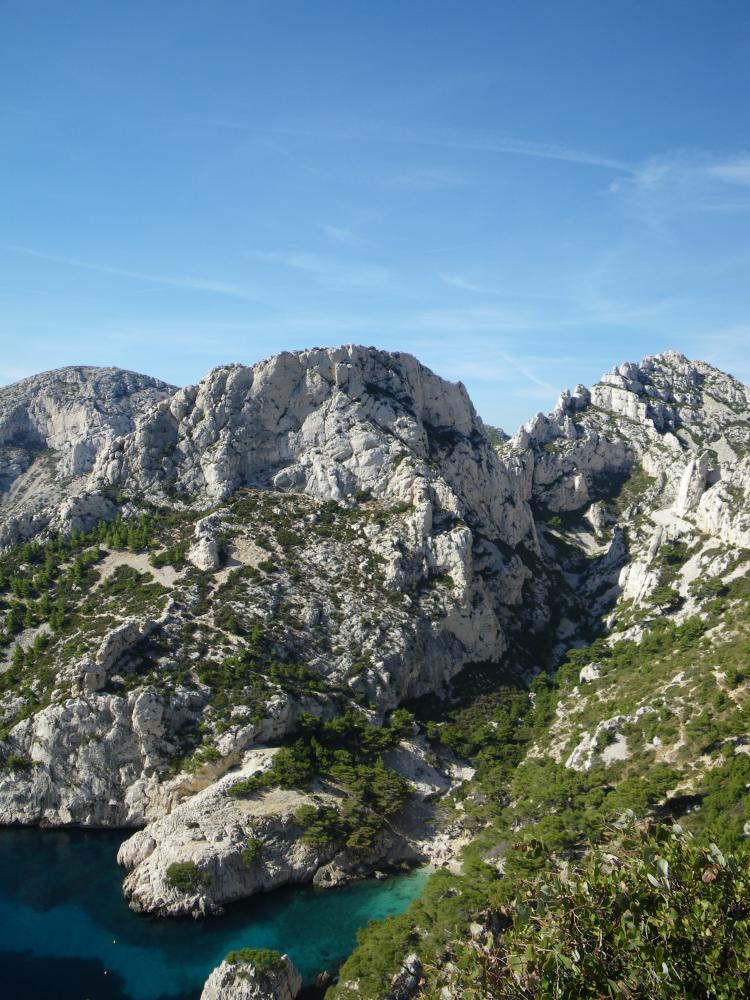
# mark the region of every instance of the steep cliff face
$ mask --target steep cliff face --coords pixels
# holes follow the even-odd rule
[[[411,498],[415,491],[439,513],[457,515],[515,546],[534,531],[515,476],[499,462],[463,386],[443,381],[410,356],[357,347],[280,354],[253,367],[229,366],[214,370],[199,385],[180,390],[159,405],[140,424],[134,434],[101,454],[97,471],[111,484],[127,481],[146,494],[163,499],[167,490],[217,502],[241,487],[250,486],[305,493],[321,499],[341,500],[365,489],[377,497]],[[408,467],[396,476],[399,466],[408,458]]]
[[[137,417],[159,400],[168,396],[175,390],[159,380],[114,368],[71,367],[37,375],[0,390],[0,547],[23,540],[46,528],[56,515],[58,527],[78,530],[111,513],[112,507],[104,497],[87,495],[87,478],[100,451],[115,438],[132,432]]]
[[[700,577],[711,577],[730,567],[733,558],[718,547],[750,548],[750,448],[750,390],[735,379],[703,363],[692,362],[674,351],[636,363],[621,364],[590,390],[578,385],[574,394],[563,393],[552,415],[539,415],[520,430],[509,447],[517,453],[531,455],[531,503],[537,517],[547,526],[545,552],[559,539],[577,544],[590,560],[583,568],[570,565],[563,552],[556,558],[576,575],[576,587],[596,617],[610,608],[609,626],[632,619],[632,611],[650,606],[654,595],[665,604],[680,602],[682,618],[696,611],[690,588]],[[676,547],[691,554],[677,568]],[[664,588],[675,591],[674,600]]]
[[[703,363],[693,362],[673,351],[636,363],[621,364],[589,391],[579,386],[574,394],[563,394],[550,417],[538,416],[521,430],[512,444],[518,451],[530,447],[534,455],[533,498],[552,512],[576,511],[611,491],[611,478],[629,473],[637,463],[655,480],[650,498],[679,517],[690,516],[700,529],[731,544],[746,546],[750,543],[750,519],[744,501],[750,488],[748,429],[750,422],[750,390],[735,379]]]

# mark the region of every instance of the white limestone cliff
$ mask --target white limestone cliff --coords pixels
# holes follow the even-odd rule
[[[156,379],[115,368],[95,368],[82,366],[65,368],[41,374],[0,389],[0,548],[32,537],[51,523],[64,530],[79,530],[113,514],[115,506],[107,498],[97,494],[87,496],[88,480],[98,455],[113,439],[132,432],[137,417],[159,400],[171,395],[174,388]]]

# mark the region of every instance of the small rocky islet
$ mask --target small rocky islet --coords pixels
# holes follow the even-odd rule
[[[673,352],[621,365],[594,386],[563,393],[552,414],[535,416],[512,437],[482,424],[463,386],[442,380],[409,355],[349,346],[281,354],[251,367],[224,365],[183,390],[122,370],[77,367],[46,373],[0,390],[0,824],[133,830],[117,853],[130,908],[160,917],[212,917],[237,900],[296,882],[331,888],[377,872],[430,863],[454,899],[469,891],[461,879],[481,865],[480,887],[506,874],[510,838],[569,810],[569,826],[547,837],[561,858],[573,851],[583,799],[590,828],[594,786],[612,807],[638,786],[643,815],[665,808],[699,825],[696,794],[708,808],[716,767],[742,769],[744,682],[705,653],[706,633],[733,664],[745,639],[746,575],[750,565],[750,390],[727,374]],[[437,920],[428,887],[422,909],[407,916],[440,959],[430,964],[404,931],[386,969],[369,970],[365,942],[329,988],[330,997],[415,996],[430,987],[458,995],[449,937],[438,942],[439,921],[463,923],[480,943],[489,929],[480,896]],[[295,997],[302,979],[286,956],[245,950],[231,954],[206,981],[203,1000]],[[569,788],[564,808],[518,781],[534,770]],[[729,805],[737,830],[750,818],[734,800]]]

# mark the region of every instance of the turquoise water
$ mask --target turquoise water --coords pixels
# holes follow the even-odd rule
[[[208,973],[232,949],[244,947],[271,947],[290,954],[308,982],[322,969],[332,969],[354,948],[356,931],[370,920],[401,912],[420,892],[428,875],[424,870],[378,882],[370,880],[339,889],[286,888],[230,907],[225,916],[203,920],[159,920],[135,915],[125,905],[121,890],[122,873],[114,859],[123,835],[106,832],[52,831],[1,829],[0,838],[0,995],[6,1000],[197,1000]]]

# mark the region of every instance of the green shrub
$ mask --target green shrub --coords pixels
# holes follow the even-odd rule
[[[247,867],[252,867],[258,863],[262,855],[264,845],[261,839],[250,837],[247,842],[246,846],[243,850],[241,855],[244,863]]]
[[[25,771],[31,769],[32,765],[32,761],[27,757],[11,753],[4,759],[4,766],[8,769],[15,772],[20,771]]]
[[[341,829],[336,809],[322,807],[318,808],[311,805],[302,805],[294,812],[294,821],[303,831],[300,839],[304,842],[320,846],[327,846],[341,839]]]
[[[260,971],[277,967],[283,964],[283,959],[281,954],[277,951],[270,949],[259,949],[243,948],[245,949],[231,951],[226,956],[225,960],[229,965],[246,964],[250,964]]]
[[[201,871],[193,861],[186,862],[175,862],[169,865],[166,871],[166,881],[169,886],[185,893],[198,891],[210,885],[211,879],[207,873]]]
[[[187,548],[186,543],[179,543],[160,552],[151,554],[149,558],[149,564],[155,568],[160,568],[168,565],[177,568],[182,567],[185,563],[185,559]]]

